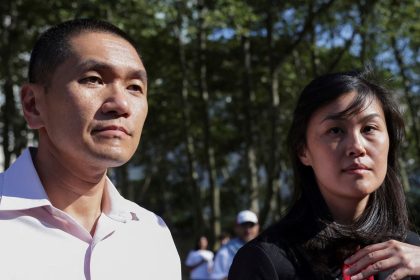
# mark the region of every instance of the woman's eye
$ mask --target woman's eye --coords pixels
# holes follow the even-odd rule
[[[363,128],[363,132],[370,133],[374,131],[375,130],[377,129],[373,126],[366,126]]]
[[[332,127],[334,128],[330,128],[328,132],[331,134],[335,135],[343,132],[343,130],[341,128],[337,127]]]
[[[103,83],[100,77],[94,76],[91,76],[84,78],[80,80],[80,83],[87,84],[92,84],[90,85],[97,84],[103,84]]]

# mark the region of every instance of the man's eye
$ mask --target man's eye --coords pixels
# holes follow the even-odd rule
[[[138,92],[143,93],[143,89],[140,85],[134,84],[129,86],[126,88],[130,91]]]
[[[103,84],[102,80],[100,80],[102,79],[96,76],[90,76],[85,78],[84,78],[79,81],[80,83],[85,84]]]

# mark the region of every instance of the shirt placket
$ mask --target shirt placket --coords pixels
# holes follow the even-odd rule
[[[113,235],[117,228],[121,223],[110,218],[106,215],[103,212],[98,220],[94,236],[90,245],[88,249],[85,267],[87,270],[84,274],[89,275],[88,280],[94,280],[98,278],[94,276],[97,274],[97,269],[100,269],[100,265],[96,265],[96,260],[95,256],[96,252],[95,248],[98,246],[105,246],[106,239]]]

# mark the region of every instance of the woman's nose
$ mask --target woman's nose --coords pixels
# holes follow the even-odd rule
[[[357,157],[365,155],[366,153],[365,145],[363,137],[359,132],[355,132],[347,135],[346,155],[348,156]]]

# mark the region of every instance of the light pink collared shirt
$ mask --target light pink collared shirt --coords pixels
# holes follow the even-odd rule
[[[10,168],[0,175],[0,279],[5,280],[59,280],[76,280],[80,279],[97,280],[117,279],[126,280],[132,279],[153,280],[176,280],[181,279],[180,259],[168,228],[162,219],[151,212],[122,197],[108,178],[104,193],[103,209],[93,237],[80,224],[67,214],[51,205],[33,164],[28,148]]]

